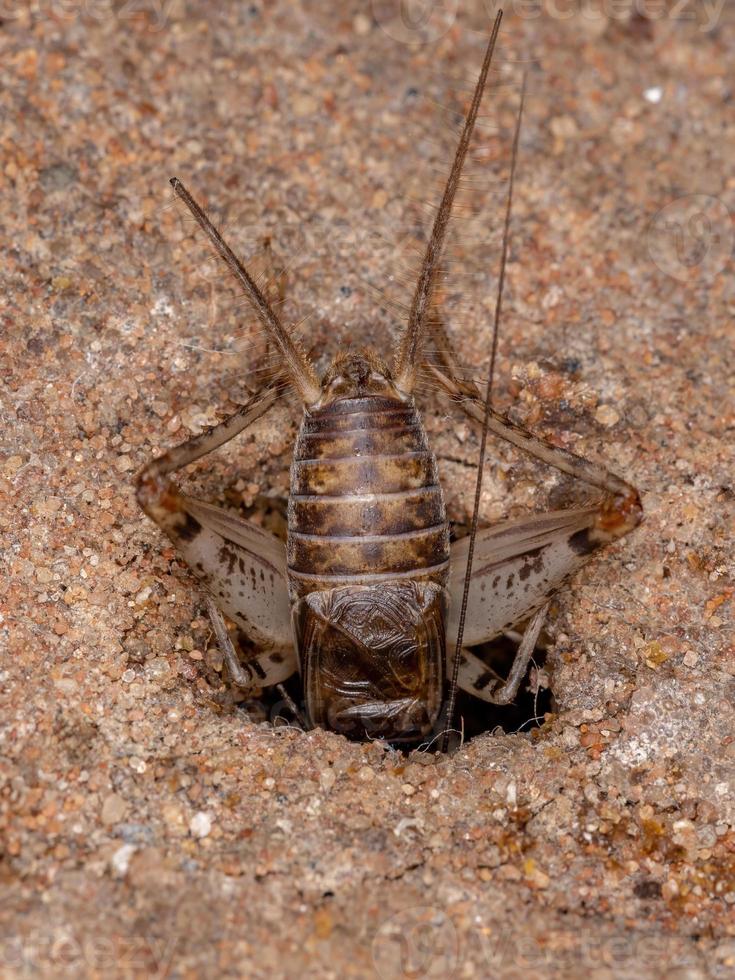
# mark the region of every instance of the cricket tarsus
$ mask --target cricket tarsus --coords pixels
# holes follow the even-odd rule
[[[231,681],[245,691],[257,686],[257,682],[252,671],[240,662],[231,639],[223,616],[212,597],[208,596],[206,602],[208,614],[216,635],[217,641],[224,660],[227,666]]]
[[[310,727],[307,720],[290,695],[283,684],[277,684],[276,688],[282,699],[286,707],[291,713],[299,727],[303,730],[306,730]]]
[[[227,667],[232,683],[246,692],[259,687],[258,676],[254,670],[241,663],[229,634],[224,618],[212,596],[208,596],[206,600],[208,614],[216,635],[217,641]],[[307,727],[306,721],[291,697],[282,683],[274,685],[282,698],[286,707],[292,714],[297,723],[303,728]]]
[[[502,18],[502,9],[496,15],[491,35],[485,54],[481,70],[440,205],[437,212],[415,289],[409,315],[408,327],[399,350],[395,368],[396,386],[407,394],[413,390],[421,354],[421,347],[426,319],[431,307],[432,292],[442,252],[452,208],[483,95]]]
[[[169,180],[177,196],[183,201],[218,253],[240,284],[264,327],[275,343],[284,359],[290,379],[305,404],[312,404],[319,398],[320,392],[319,382],[313,367],[305,353],[300,349],[284,328],[266,297],[201,207],[178,178],[174,177]]]

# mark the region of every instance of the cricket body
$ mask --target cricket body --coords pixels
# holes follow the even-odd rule
[[[395,386],[386,367],[368,352],[338,358],[327,376],[321,401],[305,413],[296,442],[291,473],[287,557],[294,626],[308,714],[311,722],[349,734],[407,738],[429,734],[443,704],[449,544],[449,531],[436,463],[412,399]]]
[[[601,466],[551,444],[496,413],[474,384],[458,379],[455,354],[441,324],[430,315],[432,293],[453,202],[485,86],[501,18],[498,14],[416,285],[405,334],[391,367],[370,349],[338,354],[322,378],[279,320],[267,298],[180,181],[171,184],[238,281],[283,360],[283,375],[303,400],[304,410],[292,461],[286,545],[250,522],[182,493],[170,475],[231,439],[270,409],[279,396],[279,385],[267,386],[228,419],[145,465],[136,478],[139,504],[172,541],[209,593],[208,609],[233,683],[248,689],[279,685],[297,672],[301,675],[306,724],[325,727],[353,738],[377,737],[406,744],[424,739],[442,722],[450,725],[457,686],[488,702],[502,704],[512,701],[526,672],[551,595],[598,548],[624,535],[639,523],[642,513],[637,490]],[[603,492],[599,504],[536,515],[477,531],[477,512],[486,437],[489,432]],[[420,363],[425,363],[452,401],[482,427],[482,445],[472,534],[450,547],[448,523],[435,460],[414,403],[413,393]],[[499,679],[468,649],[528,620],[509,677]],[[491,365],[495,355],[520,119],[519,112],[513,149]],[[243,664],[233,648],[223,613],[259,647],[258,656]],[[421,352],[426,334],[431,336],[442,356],[427,361]]]

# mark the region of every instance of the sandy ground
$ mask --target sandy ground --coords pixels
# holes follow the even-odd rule
[[[422,27],[397,18],[398,3],[312,2],[86,4],[38,0],[4,8],[0,27],[2,246],[2,662],[0,666],[0,972],[2,976],[509,977],[729,977],[735,972],[735,808],[733,720],[733,277],[735,16],[710,4],[574,4],[510,4],[501,40],[496,89],[488,98],[442,293],[443,310],[473,377],[485,371],[497,268],[498,232],[522,62],[530,64],[496,398],[515,417],[612,467],[642,488],[647,519],[640,529],[593,561],[554,604],[545,672],[555,703],[542,725],[477,737],[449,759],[249,721],[226,687],[198,588],[169,545],[135,505],[131,476],[155,451],[183,440],[245,400],[264,352],[252,318],[172,201],[166,178],[177,173],[206,201],[244,255],[257,264],[264,235],[289,268],[285,314],[322,363],[343,342],[391,348],[400,329],[391,305],[411,294],[402,277],[437,193],[461,110],[480,61],[490,3],[449,4]],[[285,492],[297,410],[286,400],[248,434],[187,474],[187,487],[235,509]],[[540,508],[580,492],[533,463],[493,444],[482,503],[487,520]],[[478,437],[428,385],[421,401],[455,521],[467,521]]]

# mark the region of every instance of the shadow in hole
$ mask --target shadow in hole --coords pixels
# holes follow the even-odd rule
[[[519,731],[528,731],[543,724],[543,714],[553,711],[554,700],[552,690],[547,687],[537,687],[538,674],[543,671],[546,660],[546,648],[540,644],[535,650],[525,678],[521,684],[514,702],[506,706],[492,705],[462,691],[458,692],[457,708],[454,728],[461,728],[460,719],[464,724],[464,741],[466,742],[479,735],[499,729],[509,734]],[[473,648],[472,652],[503,678],[509,674],[518,644],[510,638],[500,637],[490,643]]]
[[[459,690],[454,728],[459,729],[463,726],[465,743],[480,735],[499,730],[509,734],[530,730],[543,724],[543,715],[554,710],[553,692],[547,687],[536,687],[546,659],[546,648],[542,644],[536,648],[526,676],[513,703],[506,706],[493,705]],[[247,713],[252,722],[270,721],[274,725],[298,725],[290,706],[276,687],[264,690],[258,698],[241,701],[238,707]],[[509,673],[518,644],[509,637],[501,637],[489,643],[473,648],[473,652],[503,679]],[[393,743],[394,747],[408,753],[429,743],[428,751],[439,751],[444,724],[443,720],[437,723],[435,732],[419,744],[414,741],[409,744]],[[303,712],[303,703],[300,677],[294,674],[282,687],[298,709]],[[452,749],[458,745],[458,736],[452,739]]]

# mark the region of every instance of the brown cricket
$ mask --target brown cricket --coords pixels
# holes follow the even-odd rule
[[[229,512],[182,493],[170,475],[230,440],[270,409],[280,394],[277,385],[264,388],[226,420],[146,464],[137,476],[137,498],[144,511],[165,532],[209,593],[208,609],[233,682],[248,690],[280,684],[297,672],[301,675],[306,724],[326,727],[352,738],[377,737],[406,744],[424,739],[440,724],[451,726],[456,686],[490,703],[507,704],[515,697],[535,646],[551,595],[596,549],[626,534],[641,521],[642,511],[637,489],[601,466],[547,442],[495,412],[474,384],[459,379],[450,341],[431,312],[432,294],[455,196],[486,83],[502,14],[498,13],[455,156],[422,263],[403,340],[391,366],[371,349],[338,354],[322,378],[279,320],[268,299],[178,178],[171,179],[175,190],[238,281],[283,360],[283,372],[304,403],[291,469],[287,543]],[[486,436],[488,432],[604,492],[598,505],[548,512],[477,531],[477,510]],[[452,546],[436,462],[414,402],[418,366],[424,361],[449,397],[482,428],[482,447],[472,534]],[[499,680],[467,647],[485,642],[527,620],[527,624],[508,678]],[[500,310],[520,118],[519,111],[511,165],[490,379]],[[223,613],[258,647],[258,657],[242,664],[229,637]],[[422,352],[427,334],[435,339],[441,357],[424,360]],[[453,658],[447,656],[447,643],[456,640]]]

